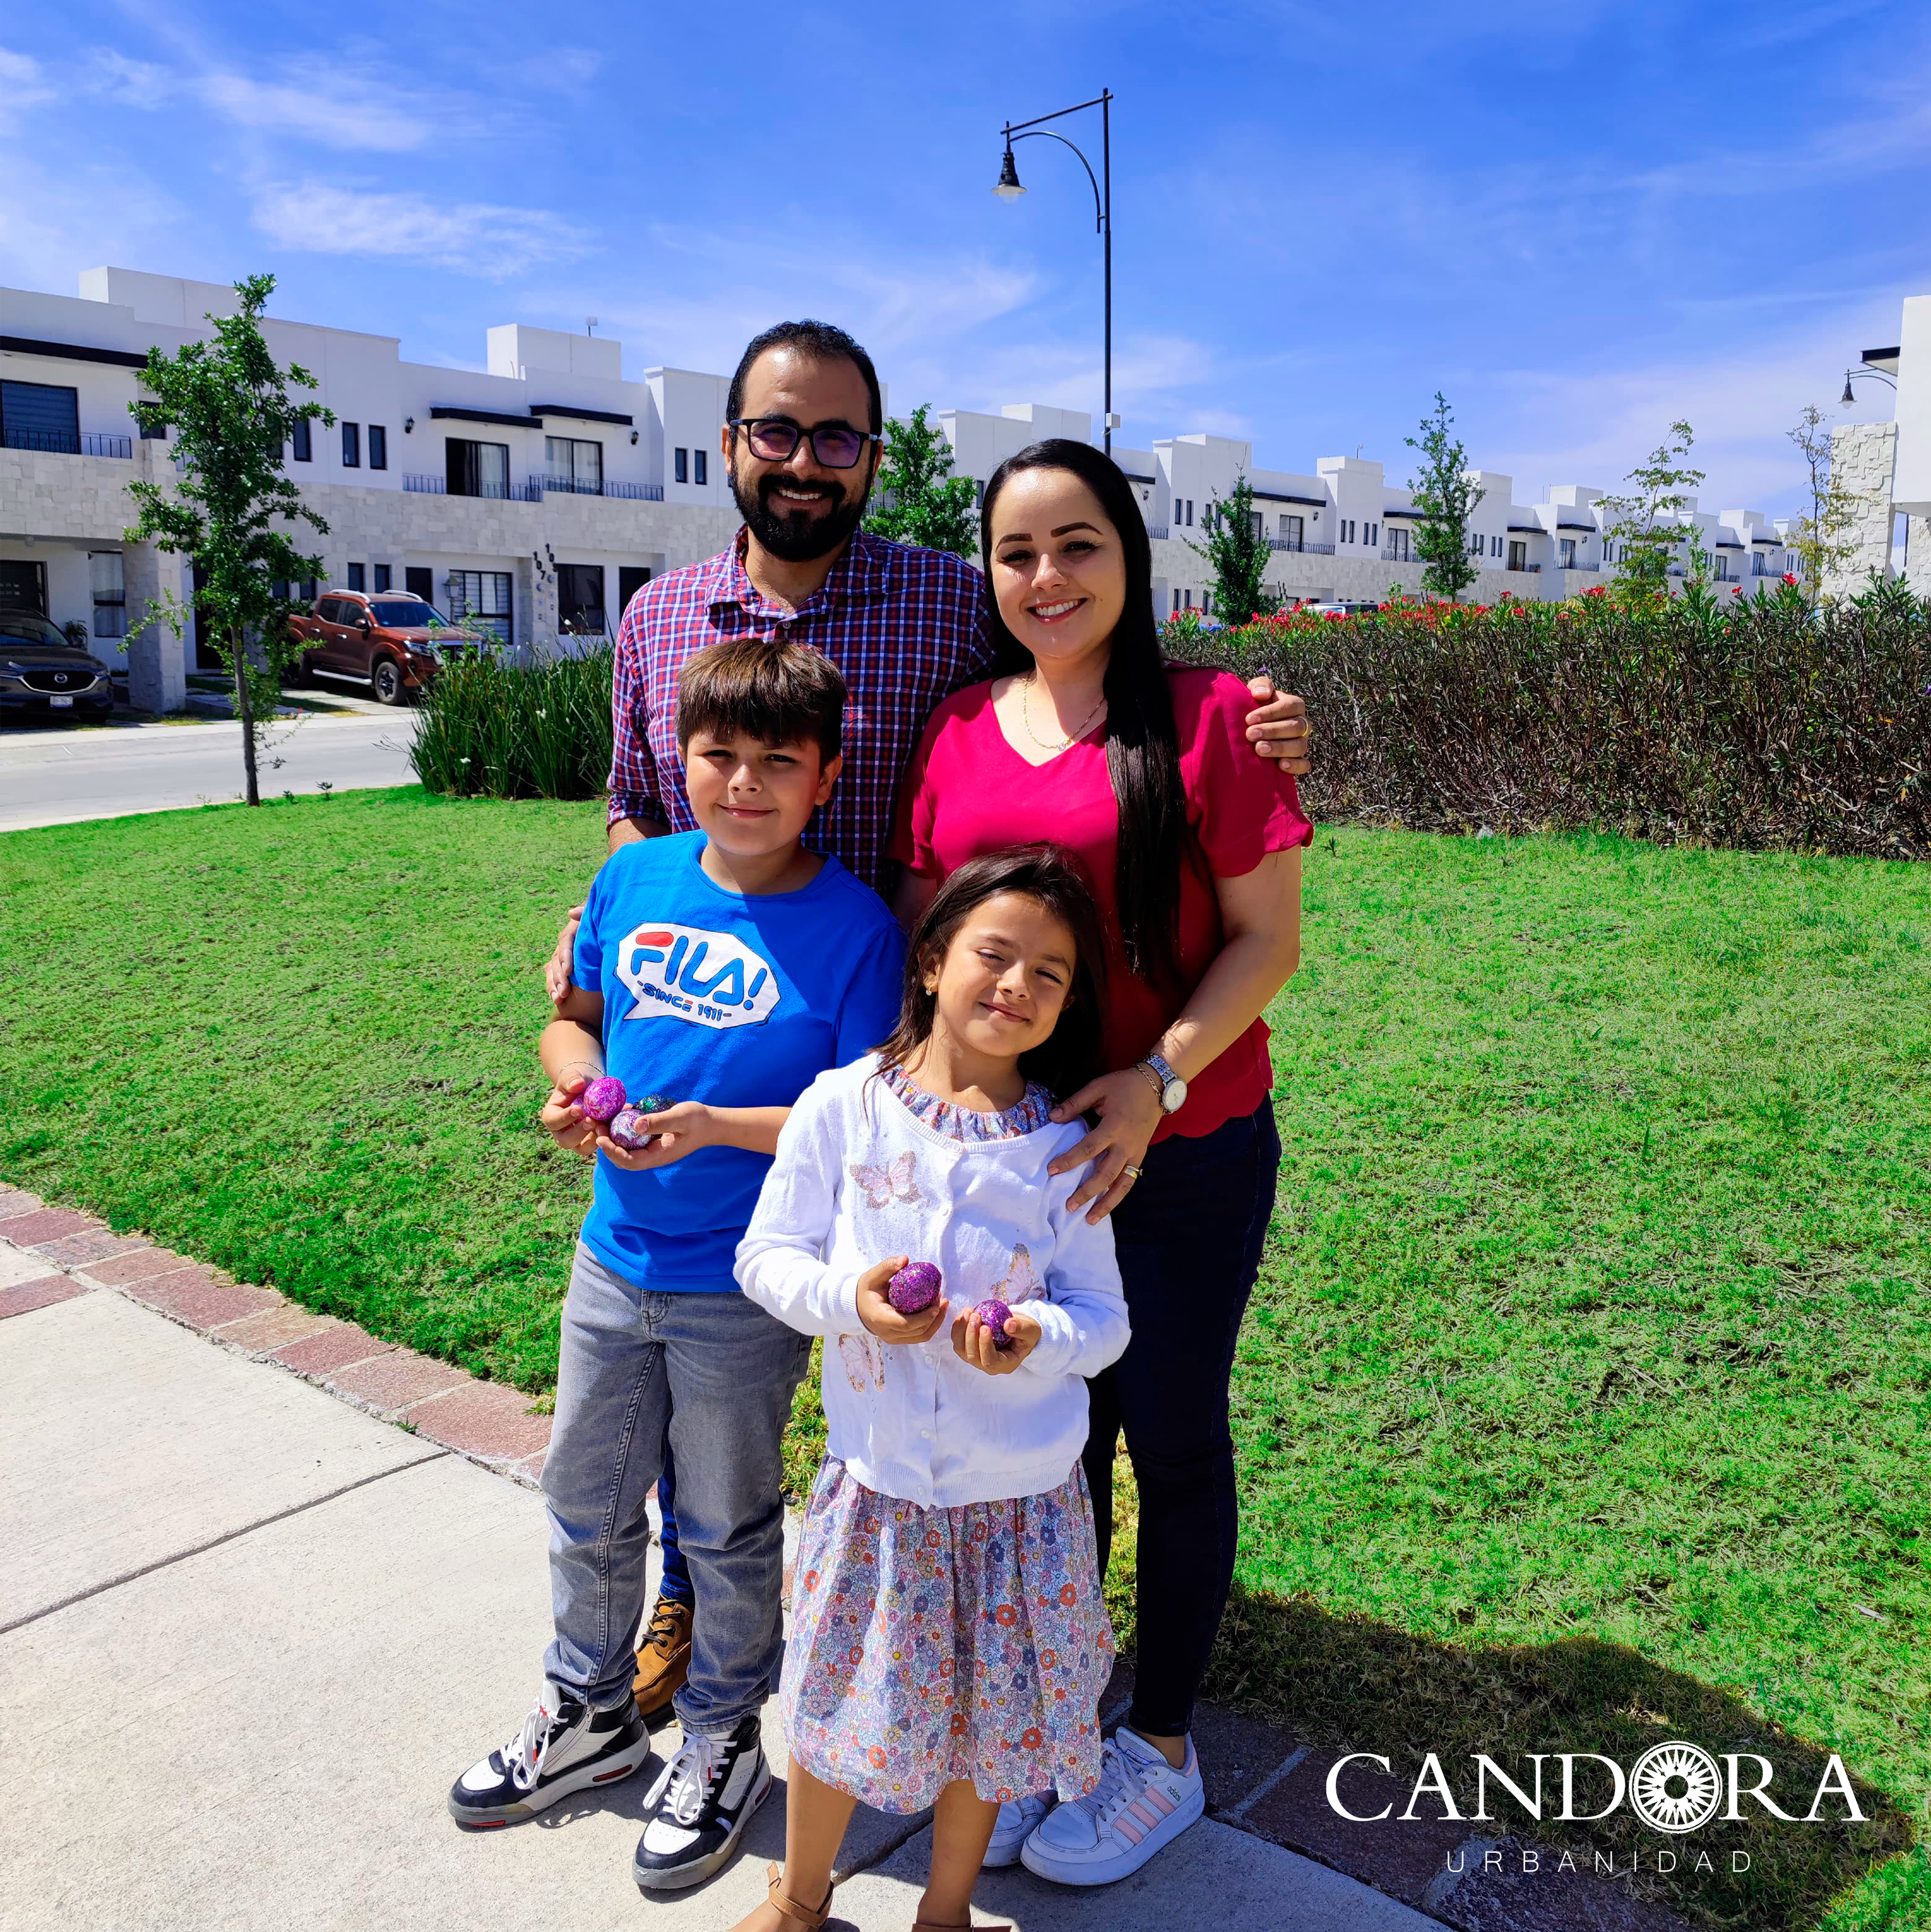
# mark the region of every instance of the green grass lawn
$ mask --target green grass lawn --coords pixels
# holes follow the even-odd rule
[[[1728,1827],[1701,1834],[1720,1871],[1691,1882],[1639,1871],[1635,1886],[1708,1924],[1875,1932],[1931,1925],[1931,1873],[1920,1851],[1931,1776],[1926,1448],[1931,1405],[1931,868],[1653,848],[1602,838],[1473,841],[1344,830],[1310,855],[1304,968],[1274,1015],[1286,1161],[1276,1227],[1236,1372],[1245,1528],[1238,1590],[1212,1693],[1413,1768],[1423,1748],[1464,1769],[1469,1751],[1603,1750],[1623,1760],[1669,1736],[1772,1757],[1785,1809],[1804,1810],[1824,1752],[1844,1754],[1871,1826]],[[534,1132],[541,958],[601,855],[599,806],[440,802],[412,790],[167,815],[0,836],[0,1174],[540,1395],[553,1378],[559,1300],[587,1180]],[[1544,1826],[1542,1841],[1652,1853],[1624,1812],[1596,1828]]]

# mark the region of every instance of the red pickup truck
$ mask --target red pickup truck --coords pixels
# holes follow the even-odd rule
[[[429,603],[405,594],[362,592],[332,589],[317,598],[309,611],[290,614],[290,634],[300,650],[299,665],[302,676],[349,680],[367,684],[380,703],[398,706],[431,680],[443,663],[490,648],[497,641],[492,637],[473,634],[452,625]]]

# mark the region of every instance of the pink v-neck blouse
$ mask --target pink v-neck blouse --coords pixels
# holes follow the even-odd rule
[[[1119,923],[1115,872],[1119,820],[1101,728],[1042,766],[1032,766],[1008,742],[994,711],[990,682],[960,691],[935,710],[905,776],[892,855],[922,877],[939,880],[972,857],[1047,838],[1069,847],[1084,864],[1105,920],[1108,941],[1106,1052],[1110,1070],[1129,1066],[1146,1054],[1180,1010],[1225,943],[1215,894],[1198,866],[1183,866],[1176,939],[1182,986],[1162,992],[1128,971]],[[1237,676],[1212,670],[1170,668],[1188,824],[1208,873],[1234,878],[1254,870],[1267,854],[1307,844],[1313,836],[1293,777],[1246,742],[1245,718],[1255,702]],[[1257,1109],[1272,1089],[1268,1026],[1260,1018],[1190,1084],[1188,1102],[1155,1132],[1199,1136]]]

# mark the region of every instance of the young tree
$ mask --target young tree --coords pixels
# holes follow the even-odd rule
[[[1420,518],[1415,548],[1424,561],[1423,588],[1452,602],[1479,574],[1473,556],[1467,522],[1487,492],[1468,475],[1464,446],[1449,433],[1452,416],[1442,392],[1437,391],[1434,412],[1421,421],[1419,436],[1404,438],[1405,444],[1420,452],[1421,466],[1410,486],[1413,504]]]
[[[1688,466],[1686,461],[1695,439],[1690,424],[1680,419],[1670,426],[1669,438],[1623,479],[1631,488],[1626,493],[1602,499],[1604,514],[1614,520],[1605,527],[1605,540],[1620,546],[1615,585],[1625,594],[1667,592],[1669,562],[1686,533],[1678,518],[1692,506],[1693,489],[1704,481],[1704,472]],[[1694,550],[1695,533],[1689,532]]]
[[[866,530],[894,541],[935,548],[969,557],[978,550],[975,486],[970,478],[953,476],[951,446],[941,430],[928,424],[928,405],[919,405],[908,420],[887,419],[884,432],[884,448],[872,507],[864,520]]]
[[[1272,553],[1263,531],[1261,516],[1253,507],[1254,491],[1245,474],[1238,476],[1227,499],[1210,498],[1200,522],[1208,538],[1204,545],[1187,539],[1188,547],[1208,562],[1213,572],[1212,609],[1223,622],[1239,625],[1254,616],[1269,614],[1279,606],[1279,595],[1265,584],[1265,574]]]
[[[1810,504],[1809,513],[1797,520],[1797,532],[1789,544],[1798,558],[1800,584],[1806,598],[1813,604],[1819,600],[1825,582],[1840,574],[1861,548],[1851,530],[1858,502],[1857,495],[1843,485],[1833,467],[1831,439],[1823,412],[1813,404],[1804,406],[1796,426],[1785,433],[1805,461]]]
[[[329,528],[284,473],[283,451],[299,422],[335,419],[320,403],[291,401],[287,386],[316,388],[315,378],[299,365],[278,368],[262,334],[259,320],[275,278],[260,274],[236,283],[239,312],[227,318],[211,316],[215,340],[187,344],[172,358],[153,348],[140,380],[147,397],[129,406],[137,418],[164,419],[174,426],[179,479],[172,486],[142,481],[128,485],[141,514],[125,538],[188,556],[200,578],[194,604],[234,682],[236,712],[242,724],[247,804],[258,805],[257,762],[260,736],[278,699],[280,674],[291,656],[288,598],[275,587],[323,574],[322,559],[299,552],[283,526],[303,520],[320,535]],[[190,611],[171,592],[151,602],[141,622],[163,621],[182,635]]]

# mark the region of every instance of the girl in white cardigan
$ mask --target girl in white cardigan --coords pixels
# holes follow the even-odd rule
[[[1066,1208],[1074,1182],[1047,1175],[1047,1163],[1083,1138],[1081,1123],[1050,1124],[1055,1094],[1075,1091],[1098,1062],[1101,938],[1097,914],[1076,862],[1058,848],[1035,846],[975,860],[950,875],[913,932],[901,1024],[878,1054],[818,1078],[793,1108],[736,1264],[743,1292],[794,1328],[825,1339],[823,1393],[829,1444],[801,1528],[781,1693],[790,1758],[786,1863],[740,1932],[787,1932],[824,1923],[834,1858],[855,1801],[902,1814],[935,1807],[931,1873],[917,1924],[927,1932],[969,1925],[971,1893],[1002,1800],[1049,1788],[1069,1798],[1093,1789],[1101,1766],[1098,1704],[1113,1658],[1080,1454],[1088,1431],[1086,1380],[1120,1356],[1129,1334],[1110,1226]],[[937,1267],[943,1292],[914,1312],[893,1305],[893,1278],[917,1262]]]

